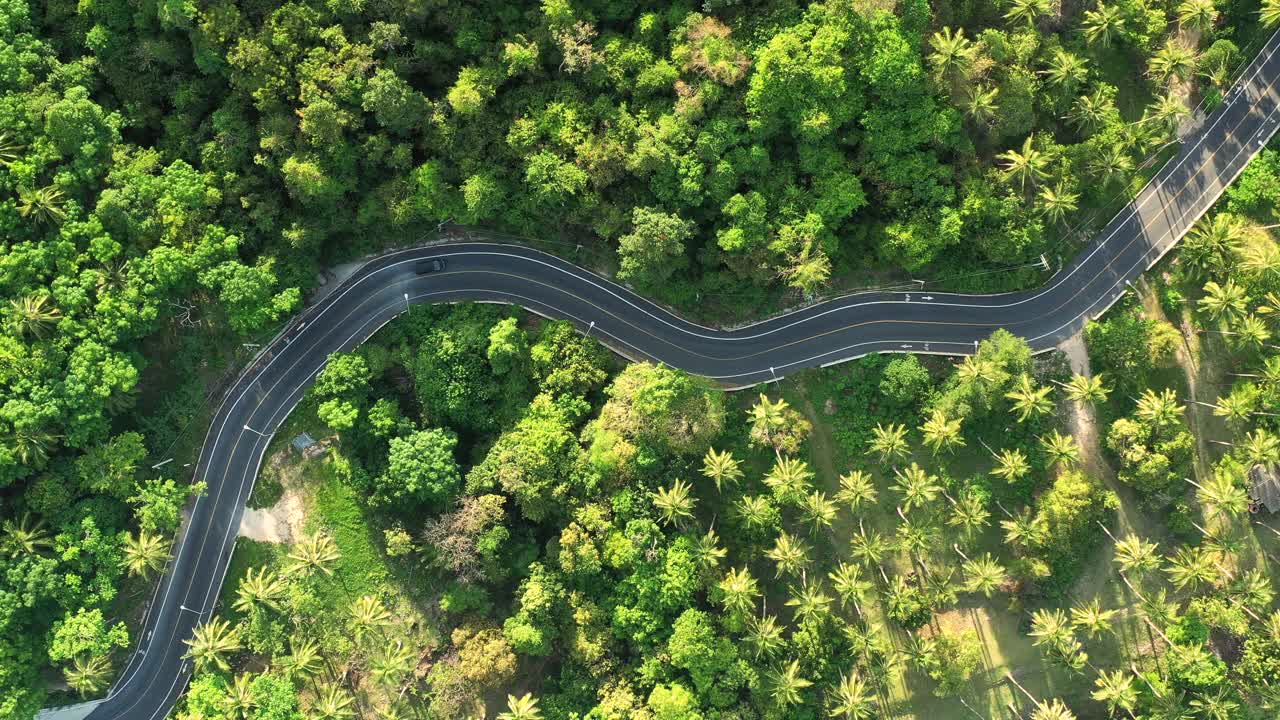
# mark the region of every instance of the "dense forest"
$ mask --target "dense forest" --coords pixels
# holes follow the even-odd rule
[[[304,303],[325,267],[424,237],[446,221],[548,242],[654,298],[691,310],[725,297],[733,320],[845,286],[910,275],[988,291],[1033,283],[1140,187],[1180,132],[1204,117],[1280,15],[1278,0],[952,0],[449,2],[164,0],[0,1],[0,720],[29,720],[42,705],[103,694],[137,643],[141,615],[191,498],[204,490],[183,467],[197,452],[210,401],[250,351]],[[256,502],[298,497],[306,516],[288,542],[243,542],[217,615],[189,644],[197,671],[179,712],[188,720],[505,717],[667,720],[914,716],[1251,720],[1276,717],[1280,635],[1273,576],[1280,532],[1252,515],[1248,471],[1280,464],[1280,364],[1272,341],[1280,318],[1280,156],[1267,151],[1145,287],[1084,333],[1093,373],[1000,332],[967,360],[874,357],[747,394],[730,394],[668,368],[624,364],[568,327],[485,306],[414,310],[356,352],[333,357],[289,425],[323,438],[324,459],[273,463]]]

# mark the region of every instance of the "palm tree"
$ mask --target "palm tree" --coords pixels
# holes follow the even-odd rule
[[[1269,465],[1280,462],[1280,441],[1264,428],[1260,428],[1255,431],[1246,434],[1240,448],[1245,459],[1253,463],[1260,463]]]
[[[311,708],[312,716],[318,720],[344,720],[355,716],[355,712],[352,706],[354,701],[350,694],[336,684],[325,684],[318,689]]]
[[[371,679],[379,686],[390,689],[398,687],[402,681],[415,667],[418,659],[416,653],[402,643],[397,643],[393,646],[387,646],[379,653],[371,658],[369,662],[369,671]]]
[[[742,496],[734,506],[735,510],[748,529],[759,529],[771,526],[777,520],[777,511],[767,497],[760,496]]]
[[[241,645],[238,630],[221,618],[214,618],[196,628],[192,637],[183,641],[189,648],[184,657],[193,659],[198,670],[204,671],[213,668],[226,672],[230,669],[225,656],[240,649]]]
[[[804,581],[799,588],[790,587],[790,596],[785,602],[786,606],[795,608],[795,617],[802,622],[815,622],[829,615],[832,598],[826,594],[819,583],[811,583]]]
[[[965,37],[963,27],[953,32],[950,27],[944,27],[941,31],[933,34],[930,39],[930,44],[933,49],[929,59],[944,77],[953,78],[966,72],[972,64],[975,49],[971,41]]]
[[[1148,69],[1150,75],[1160,83],[1165,83],[1170,77],[1176,77],[1180,80],[1184,81],[1194,75],[1198,58],[1193,47],[1174,37],[1170,37],[1162,48],[1156,51],[1149,62]]]
[[[1263,386],[1269,389],[1273,389],[1280,388],[1280,356],[1273,356],[1266,359],[1260,372]]]
[[[1006,539],[1011,545],[1026,548],[1042,545],[1048,532],[1043,520],[1028,509],[1024,509],[1017,515],[1001,521],[1000,525],[1005,532]]]
[[[1227,338],[1238,348],[1248,350],[1257,351],[1261,349],[1271,337],[1271,333],[1265,322],[1250,312],[1236,322],[1234,333]]]
[[[803,700],[801,692],[812,685],[812,682],[800,676],[799,661],[794,659],[785,666],[767,671],[766,676],[770,694],[776,706],[783,709],[800,704]]]
[[[1248,298],[1245,290],[1229,278],[1225,283],[1220,285],[1215,281],[1210,281],[1203,287],[1205,295],[1198,302],[1199,307],[1211,319],[1227,322],[1244,315],[1247,308]]]
[[[1280,23],[1280,0],[1263,0],[1260,12],[1260,19],[1263,24],[1268,27],[1273,27]]]
[[[1047,167],[1049,160],[1048,156],[1033,146],[1034,136],[1028,136],[1024,141],[1021,151],[1009,150],[996,156],[1000,160],[1006,163],[1004,170],[1007,177],[1017,179],[1024,190],[1029,180],[1033,186],[1048,177]],[[1024,2],[1035,0],[1018,0]]]
[[[322,660],[317,643],[309,638],[290,638],[290,654],[281,659],[281,665],[287,675],[301,679],[311,678],[318,674],[322,668]]]
[[[833,718],[843,718],[847,720],[870,720],[876,714],[874,693],[853,668],[834,686],[827,690],[827,716]]]
[[[1080,449],[1074,438],[1070,435],[1064,435],[1055,429],[1047,435],[1040,437],[1039,442],[1041,448],[1049,462],[1050,466],[1057,467],[1069,467],[1075,465],[1080,460]]]
[[[1180,256],[1193,270],[1202,275],[1206,274],[1219,275],[1226,271],[1235,261],[1245,234],[1245,225],[1238,216],[1225,212],[1218,212],[1211,217],[1197,223],[1184,239]]]
[[[1052,657],[1072,669],[1079,670],[1088,662],[1088,655],[1084,652],[1083,646],[1075,636],[1065,613],[1061,609],[1047,610],[1042,609],[1035,612],[1032,617],[1032,629],[1029,634],[1034,638],[1033,646],[1046,646]]]
[[[921,555],[929,551],[937,540],[937,529],[929,522],[913,522],[903,515],[903,522],[897,526],[898,548],[912,556],[918,563]]]
[[[271,569],[265,566],[255,569],[250,567],[238,586],[233,608],[238,612],[246,614],[259,607],[266,607],[278,612],[282,610],[281,600],[285,594],[287,587],[284,581]]]
[[[1067,118],[1083,136],[1089,136],[1105,125],[1108,119],[1116,114],[1114,101],[1110,93],[1101,88],[1097,88],[1091,94],[1079,96],[1073,104]]]
[[[1178,404],[1176,395],[1172,389],[1166,388],[1157,394],[1148,387],[1138,400],[1135,414],[1156,430],[1175,423],[1186,407]]]
[[[1047,68],[1043,72],[1049,84],[1060,90],[1065,94],[1070,94],[1088,79],[1088,66],[1086,61],[1074,53],[1058,48],[1049,60]]]
[[[871,583],[862,578],[862,572],[860,567],[856,565],[849,565],[842,561],[837,565],[836,569],[828,574],[828,578],[832,581],[834,590],[843,608],[852,605],[861,613],[860,604],[865,596],[872,588]]]
[[[811,235],[799,247],[799,251],[787,253],[787,265],[781,269],[780,276],[792,287],[798,289],[807,297],[813,296],[829,279],[831,272],[831,262],[829,257]]]
[[[1035,639],[1032,644],[1037,647],[1044,646],[1060,646],[1068,642],[1073,636],[1070,622],[1066,613],[1061,609],[1037,609],[1032,616],[1032,629],[1028,634]]]
[[[1096,597],[1086,603],[1078,604],[1070,609],[1073,626],[1084,631],[1091,639],[1104,632],[1109,632],[1111,628],[1111,620],[1117,614],[1117,610],[1104,610],[1101,606],[1100,601]]]
[[[81,655],[73,658],[72,665],[64,670],[64,677],[69,687],[77,692],[83,697],[87,697],[101,693],[106,689],[109,683],[112,669],[108,657],[100,655],[94,656]]]
[[[1090,44],[1102,47],[1109,47],[1114,39],[1122,32],[1125,22],[1120,8],[1108,6],[1100,1],[1095,10],[1085,11],[1083,25],[1085,38]]]
[[[340,558],[340,553],[332,538],[325,534],[317,533],[303,538],[300,542],[295,544],[288,556],[289,562],[289,572],[296,572],[309,576],[317,570],[327,576],[333,574],[330,566]]]
[[[769,615],[758,618],[750,616],[747,628],[743,638],[757,660],[761,658],[771,658],[779,652],[784,646],[783,629],[777,622],[775,616]]]
[[[391,614],[379,599],[371,595],[366,595],[357,599],[350,607],[353,636],[357,643],[361,643],[373,632],[381,633],[383,629],[389,626],[392,621]]]
[[[1248,493],[1229,472],[1217,471],[1203,485],[1196,483],[1197,499],[1206,509],[1206,516],[1213,518],[1233,518],[1241,516],[1248,511],[1250,500]]]
[[[660,488],[652,494],[654,507],[659,511],[660,518],[666,525],[679,525],[694,517],[693,510],[696,504],[696,498],[692,497],[691,486],[678,478],[670,489]]]
[[[29,512],[23,514],[16,522],[12,519],[6,519],[3,523],[3,539],[0,543],[0,550],[11,559],[24,555],[33,555],[43,550],[53,547],[53,543],[48,534],[43,519],[34,519]]]
[[[774,547],[767,551],[765,555],[776,563],[776,578],[785,575],[799,575],[810,562],[809,547],[803,541],[796,538],[783,530],[779,534],[775,541]]]
[[[905,426],[900,424],[890,424],[886,427],[878,422],[872,430],[873,435],[868,447],[868,454],[877,454],[882,462],[889,463],[896,459],[906,457],[909,450],[907,440],[907,430]]]
[[[1045,187],[1040,190],[1038,197],[1038,202],[1041,213],[1052,223],[1061,223],[1067,215],[1077,210],[1079,194],[1067,190],[1062,182],[1054,187]]]
[[[1024,453],[1019,449],[1005,449],[995,454],[996,466],[991,470],[992,474],[1003,478],[1010,483],[1015,482],[1028,475],[1030,471],[1029,461]]]
[[[66,218],[66,212],[63,208],[65,198],[61,190],[55,187],[50,186],[34,190],[19,188],[18,214],[24,219],[29,218],[38,223],[45,223],[53,225],[61,224]]]
[[[1031,715],[1031,720],[1076,720],[1076,716],[1060,699],[1054,698],[1052,701],[1038,703]]]
[[[1264,609],[1270,605],[1274,597],[1269,576],[1260,568],[1254,568],[1246,572],[1230,585],[1228,589],[1228,595],[1237,601],[1245,608],[1255,607]],[[1267,622],[1269,631],[1280,631],[1280,614],[1272,613]],[[1273,633],[1280,640],[1280,636]]]
[[[993,362],[981,359],[972,355],[964,358],[956,367],[956,373],[962,384],[973,386],[980,390],[985,389],[987,385],[999,380],[999,368]]]
[[[1207,720],[1231,720],[1238,716],[1234,713],[1240,706],[1230,695],[1231,691],[1229,687],[1221,686],[1212,693],[1203,693],[1190,701],[1190,706],[1197,711]]]
[[[1075,374],[1063,385],[1067,398],[1074,402],[1094,405],[1105,402],[1110,392],[1103,379],[1103,375],[1101,373],[1090,376]]]
[[[1165,588],[1161,587],[1145,596],[1139,596],[1139,612],[1146,618],[1161,626],[1166,626],[1179,616],[1180,603],[1167,600],[1167,593]]]
[[[1175,588],[1194,592],[1202,585],[1213,585],[1219,577],[1219,571],[1214,553],[1207,546],[1180,547],[1172,557],[1168,558],[1165,570]]]
[[[751,409],[752,425],[752,437],[762,440],[771,445],[773,433],[786,427],[788,422],[787,413],[789,406],[786,400],[781,398],[776,402],[771,401],[765,394],[761,393],[758,400]]]
[[[1158,126],[1163,126],[1167,132],[1174,132],[1178,125],[1190,112],[1182,98],[1172,93],[1168,93],[1157,98],[1140,123],[1153,122]]]
[[[998,87],[983,84],[977,86],[972,89],[964,106],[965,111],[976,123],[989,124],[994,120],[999,108],[997,101],[999,94]]]
[[[526,692],[522,697],[518,698],[508,693],[507,700],[508,711],[498,714],[497,720],[541,720],[542,716],[541,711],[537,709],[538,699]]]
[[[820,491],[816,491],[805,497],[800,509],[803,519],[810,525],[811,531],[816,533],[825,528],[830,528],[837,513],[837,506],[835,502],[827,498],[826,494]]]
[[[1033,27],[1038,19],[1050,12],[1050,0],[1013,0],[1008,11],[1004,15],[1005,19],[1011,22],[1024,22],[1029,26]]]
[[[1133,162],[1126,149],[1121,144],[1111,144],[1099,150],[1090,160],[1090,168],[1100,179],[1104,188],[1108,187],[1117,180],[1124,180],[1133,169]]]
[[[1005,568],[989,553],[984,553],[981,557],[965,561],[962,566],[962,573],[964,577],[963,588],[966,592],[982,594],[989,599],[994,592],[1004,585],[1008,578]]]
[[[125,560],[124,564],[129,576],[139,576],[145,579],[153,572],[159,571],[169,559],[169,549],[167,541],[159,535],[145,531],[141,531],[136,535],[130,535],[125,538],[124,549]]]
[[[727,611],[735,613],[746,614],[754,605],[754,600],[760,593],[757,581],[745,566],[739,569],[730,568],[724,577],[717,585],[721,603]]]
[[[923,507],[928,504],[934,502],[943,488],[937,481],[936,477],[929,474],[921,468],[918,464],[913,462],[906,471],[895,471],[897,482],[894,487],[903,497],[903,509],[909,511],[917,507]]]
[[[959,500],[953,503],[953,511],[946,521],[948,525],[960,528],[967,539],[984,528],[989,524],[990,513],[983,499],[979,494],[970,492],[962,495]]]
[[[850,555],[862,564],[867,566],[878,565],[886,549],[887,543],[877,531],[873,530],[869,533],[861,526],[858,532],[853,535],[850,540]]]
[[[232,718],[239,720],[247,720],[256,704],[252,686],[252,676],[247,673],[241,673],[234,678],[232,683],[227,689],[227,696],[224,706]]]
[[[1121,670],[1110,672],[1101,669],[1098,677],[1095,681],[1096,690],[1091,695],[1093,699],[1106,704],[1109,712],[1112,716],[1116,716],[1119,709],[1131,713],[1137,704],[1138,694],[1134,687],[1133,677]]]
[[[56,442],[61,436],[42,430],[22,430],[14,433],[10,438],[13,445],[13,452],[22,464],[34,467],[43,467],[47,462]]]
[[[1018,422],[1025,422],[1029,417],[1047,414],[1053,410],[1053,403],[1049,396],[1053,390],[1047,386],[1035,386],[1028,374],[1024,373],[1019,377],[1017,385],[1014,390],[1006,393],[1005,397],[1013,401],[1012,408],[1019,413]]]
[[[700,570],[710,573],[718,568],[719,562],[727,556],[727,551],[718,545],[718,537],[713,526],[708,531],[697,539],[692,550],[692,554],[696,564]]]
[[[836,496],[837,501],[848,506],[855,512],[864,505],[869,505],[875,502],[878,495],[870,475],[863,470],[855,470],[839,477],[840,488]]]
[[[1218,13],[1213,0],[1182,0],[1177,10],[1178,21],[1183,27],[1203,32],[1209,30],[1217,23]]]
[[[785,456],[779,456],[770,472],[764,478],[764,482],[771,490],[775,498],[780,502],[787,504],[796,504],[801,503],[811,487],[810,482],[814,475],[805,461]]]
[[[957,418],[953,420],[947,418],[946,413],[940,409],[935,409],[921,427],[925,445],[929,447],[935,455],[941,449],[953,450],[964,445],[965,441],[961,434],[961,419]]]
[[[1122,573],[1132,573],[1140,577],[1146,573],[1159,567],[1160,562],[1157,544],[1149,542],[1134,534],[1130,534],[1115,543],[1115,561]]]
[[[1280,248],[1272,244],[1253,244],[1245,247],[1243,251],[1240,266],[1247,275],[1260,279],[1268,284],[1272,284],[1280,275]]]
[[[60,310],[53,306],[49,294],[32,293],[9,301],[10,307],[10,327],[17,336],[39,339],[44,338],[49,332],[62,318]]]
[[[731,451],[718,452],[713,448],[709,448],[703,460],[702,473],[715,482],[716,490],[720,492],[724,484],[736,485],[743,476],[743,472],[740,468],[740,462],[734,458]]]
[[[9,167],[19,159],[19,153],[26,147],[10,137],[8,132],[0,132],[0,167]]]

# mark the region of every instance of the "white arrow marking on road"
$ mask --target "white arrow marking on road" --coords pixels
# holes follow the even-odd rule
[[[913,345],[909,344],[902,344],[900,347],[904,349],[909,349],[913,347]]]
[[[921,299],[925,301],[931,301],[935,298],[932,296],[925,296],[921,298]]]

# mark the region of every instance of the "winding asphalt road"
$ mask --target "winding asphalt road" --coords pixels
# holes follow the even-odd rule
[[[517,304],[545,316],[568,319],[631,359],[656,361],[714,379],[727,387],[745,387],[806,368],[836,363],[873,352],[923,352],[952,355],[968,354],[993,331],[1003,327],[1027,339],[1037,352],[1050,349],[1114,303],[1130,283],[1159,259],[1213,203],[1280,126],[1280,40],[1274,35],[1245,71],[1227,99],[1137,197],[1095,238],[1094,242],[1039,290],[983,296],[919,292],[864,293],[837,299],[733,331],[708,328],[686,321],[621,287],[562,260],[525,248],[482,242],[454,242],[393,252],[370,261],[320,302],[300,315],[266,348],[232,387],[208,431],[195,475],[208,483],[208,494],[198,499],[153,601],[140,646],[106,700],[83,708],[93,720],[161,720],[184,692],[191,670],[183,640],[212,615],[228,566],[242,512],[271,435],[301,398],[330,353],[355,347],[413,303],[480,301]],[[448,262],[444,272],[420,276],[413,271],[415,261],[436,256]]]

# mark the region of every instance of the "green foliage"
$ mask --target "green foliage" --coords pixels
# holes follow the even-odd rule
[[[580,485],[589,480],[580,464],[580,450],[573,431],[575,416],[571,410],[547,395],[539,395],[531,404],[526,414],[513,428],[500,436],[482,461],[471,470],[467,477],[467,492],[475,493],[487,489],[500,488],[513,496],[523,515],[531,521],[538,522],[563,511],[564,504]]]
[[[127,647],[129,643],[128,633],[123,622],[108,626],[100,609],[87,610],[82,608],[73,615],[69,615],[54,626],[52,640],[49,647],[49,658],[55,662],[66,662],[78,656],[98,657],[107,656],[117,648]]]
[[[452,501],[461,488],[461,478],[453,452],[457,444],[457,437],[449,430],[429,429],[415,432],[403,438],[397,437],[390,440],[386,471],[374,481],[374,502],[405,512],[410,512],[424,506],[436,509],[442,508]]]
[[[675,215],[667,214],[655,209],[636,207],[633,211],[631,232],[620,238],[618,250],[620,262],[618,277],[625,280],[630,280],[641,286],[656,286],[667,280],[672,273],[682,269],[687,263],[684,253],[684,242],[692,235],[693,225]]]
[[[1169,361],[1179,340],[1178,331],[1167,323],[1150,320],[1133,311],[1121,310],[1110,315],[1106,320],[1087,323],[1085,330],[1085,337],[1092,361],[1096,363],[1095,370],[1107,372],[1108,376],[1116,379],[1122,391],[1134,392],[1147,384],[1152,371]]]

